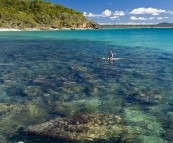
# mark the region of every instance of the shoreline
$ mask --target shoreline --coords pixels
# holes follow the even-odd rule
[[[44,29],[36,28],[30,28],[22,29],[8,28],[0,28],[0,32],[7,31],[49,31],[64,30],[92,30],[95,28],[42,28]]]
[[[0,28],[0,31],[22,31],[20,29],[10,28]]]
[[[113,29],[111,28],[48,28],[46,29],[42,28],[44,29],[34,28],[19,29],[11,28],[0,28],[0,32],[11,31],[51,31],[66,30],[91,30],[106,29]],[[138,29],[153,28],[167,28],[165,29],[169,28],[173,28],[173,27],[130,27],[126,26],[128,27],[113,27],[116,29],[129,29],[129,28],[133,29],[137,28]]]

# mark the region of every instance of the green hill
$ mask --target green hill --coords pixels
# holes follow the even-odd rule
[[[173,23],[170,23],[165,22],[161,23],[157,24],[157,25],[162,26],[173,26]]]
[[[0,0],[0,27],[5,28],[20,28],[18,29],[33,28],[45,29],[54,28],[86,28],[90,27],[94,28],[96,25],[96,23],[88,20],[81,12],[77,12],[70,8],[67,8],[59,4],[54,4],[50,2],[46,2],[41,0]]]

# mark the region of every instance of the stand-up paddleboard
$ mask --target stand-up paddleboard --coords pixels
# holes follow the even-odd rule
[[[108,60],[110,59],[108,58],[104,58],[98,57],[99,60]],[[123,58],[113,58],[111,59],[109,60],[119,60]]]

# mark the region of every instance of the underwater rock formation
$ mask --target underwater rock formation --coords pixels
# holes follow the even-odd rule
[[[120,135],[123,131],[123,127],[121,124],[117,124],[121,121],[121,117],[113,114],[91,114],[87,115],[77,115],[70,117],[72,118],[67,118],[57,117],[57,118],[38,125],[30,126],[26,128],[22,127],[18,129],[19,133],[22,133],[28,135],[38,135],[40,136],[61,139],[66,139],[82,141],[83,140],[91,140],[89,141],[100,139],[108,140],[114,138],[114,139],[120,137]]]

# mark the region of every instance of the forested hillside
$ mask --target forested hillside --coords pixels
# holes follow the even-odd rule
[[[47,2],[40,0],[0,0],[0,27],[7,28],[17,28],[21,29],[30,28],[38,28],[42,29],[57,28],[86,28],[90,27],[94,28],[96,24],[95,23],[86,19],[82,12],[77,12],[70,8],[67,8],[59,4],[52,4],[51,2]]]

